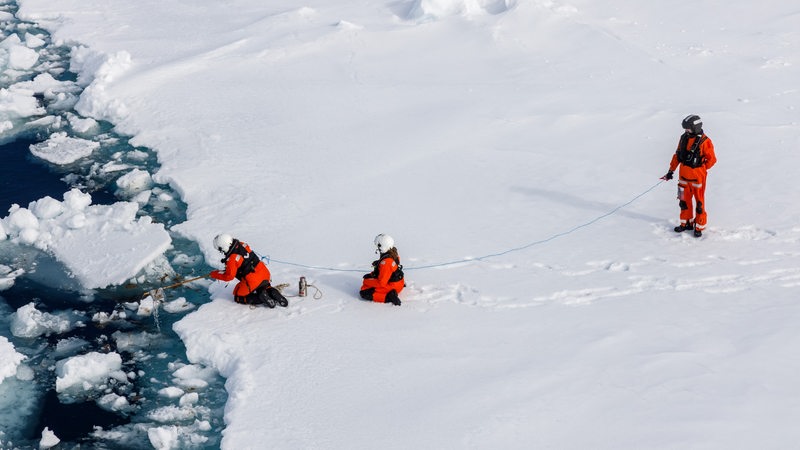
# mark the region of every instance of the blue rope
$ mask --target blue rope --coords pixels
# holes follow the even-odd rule
[[[547,238],[529,243],[525,245],[499,252],[471,258],[464,258],[440,263],[409,267],[404,266],[403,270],[416,270],[443,267],[464,263],[478,261],[501,256],[514,252],[521,251],[529,248],[547,243],[561,237],[566,236],[591,225],[609,216],[614,214],[621,209],[633,203],[640,198],[646,195],[666,181],[661,179],[659,182],[631,199],[627,202],[616,207],[608,212],[601,215],[589,221],[574,227],[569,230],[555,234]],[[310,269],[339,272],[364,272],[364,269],[344,269],[329,267],[309,265],[272,259],[275,263]],[[261,259],[267,259],[267,263],[271,262],[268,256]]]
[[[274,259],[270,259],[269,256],[266,256],[261,259],[266,259],[267,265],[271,261],[281,264],[304,268],[311,269],[328,271],[341,272],[357,272],[362,273],[365,271],[362,269],[344,269],[328,267],[320,266],[308,265],[296,263]]]

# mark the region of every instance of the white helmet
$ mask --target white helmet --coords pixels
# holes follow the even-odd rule
[[[233,243],[233,237],[228,234],[218,234],[214,239],[213,243],[215,248],[222,253],[227,253]]]
[[[376,246],[379,253],[382,254],[388,251],[395,246],[394,240],[391,236],[384,234],[380,234],[375,237],[374,243]]]

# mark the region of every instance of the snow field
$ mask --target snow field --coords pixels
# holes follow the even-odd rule
[[[373,257],[370,241],[377,232],[393,234],[407,268],[486,255],[555,236],[561,237],[503,257],[433,269],[410,270],[401,308],[356,301],[361,274],[271,263],[274,279],[291,285],[303,274],[325,291],[322,300],[291,298],[288,310],[247,309],[231,303],[231,287],[218,282],[209,289],[211,300],[176,325],[191,362],[213,366],[228,380],[222,448],[249,448],[255,443],[277,448],[784,448],[797,440],[796,334],[800,238],[792,167],[800,167],[797,152],[797,16],[786,1],[736,5],[680,1],[658,6],[621,0],[601,4],[585,1],[419,1],[359,3],[319,1],[170,4],[148,0],[132,9],[123,2],[22,0],[21,14],[52,29],[55,40],[76,43],[75,66],[87,88],[76,107],[83,116],[110,120],[137,144],[157,150],[162,165],[152,180],[171,185],[188,205],[187,220],[172,230],[198,242],[208,262],[219,260],[210,238],[229,231],[272,260],[366,272]],[[665,171],[680,132],[679,120],[691,112],[702,116],[720,161],[708,178],[709,228],[701,240],[671,232],[678,214],[674,183],[664,183],[624,209],[572,234],[559,234],[599,217],[652,187]],[[180,448],[175,430],[168,425],[147,432],[157,448]]]

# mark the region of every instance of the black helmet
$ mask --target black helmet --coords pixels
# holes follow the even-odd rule
[[[684,129],[695,135],[699,135],[703,133],[702,126],[703,124],[701,118],[697,115],[690,115],[683,119],[682,124],[683,129]]]

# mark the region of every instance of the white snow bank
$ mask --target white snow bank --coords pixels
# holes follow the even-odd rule
[[[28,338],[38,337],[42,335],[61,334],[71,330],[75,327],[76,321],[72,314],[65,312],[54,314],[39,311],[33,302],[21,307],[13,314],[11,326],[11,331],[14,336]]]
[[[515,0],[415,0],[408,15],[409,19],[434,18],[458,15],[468,16],[482,14],[499,14],[506,11],[517,3]]]
[[[70,70],[78,74],[78,84],[85,87],[75,108],[82,115],[100,120],[107,120],[113,122],[117,122],[128,114],[127,110],[123,103],[110,97],[106,92],[107,85],[131,67],[131,56],[125,50],[110,55],[92,50],[86,47],[81,46],[73,48],[70,63]]]
[[[111,378],[121,382],[128,382],[127,376],[122,370],[122,357],[116,352],[106,353],[91,352],[85,355],[74,356],[56,363],[56,389],[62,400],[69,397],[61,397],[61,393],[73,396],[82,397],[84,393],[95,391],[102,391],[105,387],[101,385]]]
[[[99,148],[100,144],[96,142],[78,138],[68,137],[66,132],[53,133],[46,141],[29,146],[32,155],[57,165],[65,165],[73,163],[92,154],[95,150]]]
[[[8,340],[8,339],[0,335],[0,383],[1,385],[4,379],[15,375],[18,367],[25,358],[25,356],[17,352],[12,344]]]
[[[30,203],[28,209],[13,205],[7,217],[0,219],[0,238],[6,238],[17,244],[33,246],[52,255],[66,267],[84,288],[100,288],[125,282],[163,254],[172,241],[162,224],[154,224],[149,217],[136,217],[139,205],[128,202],[119,202],[112,205],[91,205],[91,196],[75,189],[64,194],[63,202],[47,197]]]

